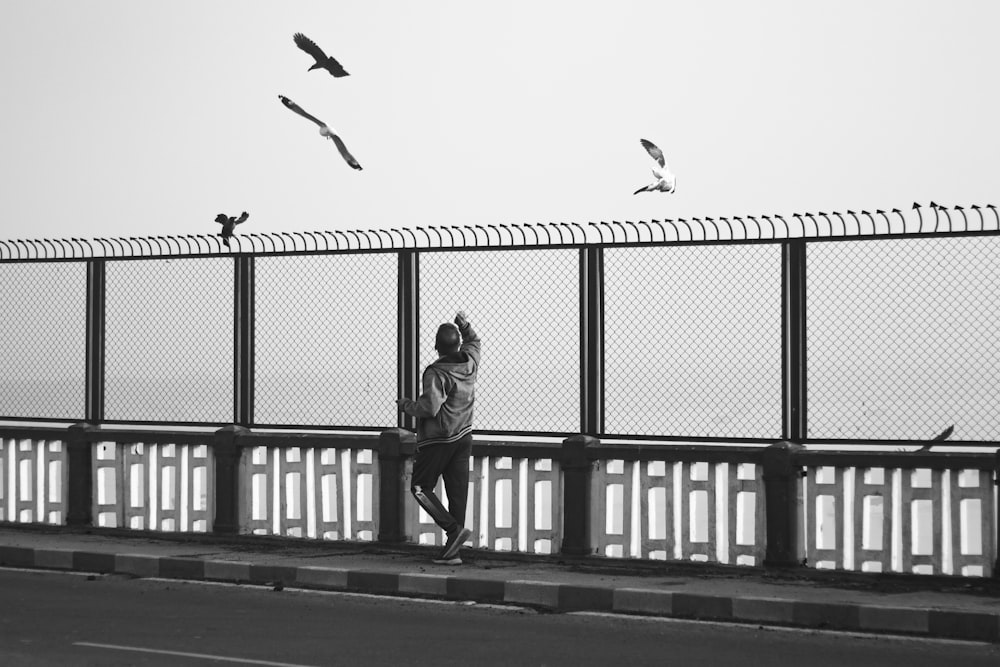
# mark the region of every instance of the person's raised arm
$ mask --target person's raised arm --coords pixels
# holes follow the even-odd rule
[[[470,355],[478,365],[481,354],[481,340],[469,321],[465,312],[460,310],[456,315],[454,321],[459,329],[462,339],[461,351]]]

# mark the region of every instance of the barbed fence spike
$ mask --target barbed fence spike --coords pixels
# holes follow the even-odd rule
[[[771,234],[769,238],[777,238],[777,232],[776,227],[770,217],[769,215],[763,214],[760,217],[765,220],[766,220],[771,231]]]
[[[949,210],[943,206],[938,206],[939,210],[944,214],[947,219],[948,223],[948,231],[953,231],[953,225]]]
[[[955,205],[953,208],[958,211],[962,215],[963,221],[963,231],[969,231],[968,218],[964,211],[964,207],[960,205]]]
[[[859,234],[861,229],[860,225],[860,221],[857,217],[852,210],[848,210],[847,214],[851,216],[854,222],[856,233]],[[832,211],[833,215],[837,216],[840,221],[843,232],[845,236],[847,235],[846,224],[842,215],[836,211]]]
[[[737,216],[694,216],[661,220],[523,223],[493,223],[462,225],[420,225],[361,230],[285,231],[245,233],[228,237],[229,246],[219,234],[166,235],[78,238],[7,239],[0,241],[0,259],[7,261],[36,261],[74,259],[213,255],[239,253],[311,253],[359,250],[390,251],[398,249],[475,248],[610,244],[676,243],[709,241],[894,235],[1000,231],[1000,214],[994,204],[945,206],[930,200],[934,215],[933,222],[922,214],[924,207],[918,201],[911,204],[917,215],[908,217],[898,208],[838,212],[790,213],[795,225],[780,213]],[[818,218],[824,220],[822,230]]]
[[[432,247],[432,243],[430,235],[423,226],[418,225],[414,228],[425,236],[426,240],[426,247]]]

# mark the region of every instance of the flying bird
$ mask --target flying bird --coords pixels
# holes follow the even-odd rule
[[[349,74],[340,64],[337,60],[332,57],[326,55],[323,50],[310,39],[301,33],[295,33],[293,37],[295,43],[299,48],[313,57],[316,62],[309,69],[309,71],[316,69],[325,69],[333,76],[338,78],[340,77],[349,76]]]
[[[222,213],[218,214],[215,219],[216,222],[223,225],[220,235],[227,248],[230,247],[230,239],[234,234],[234,230],[237,225],[241,224],[247,220],[250,215],[244,210],[239,218],[229,217]]]
[[[675,191],[676,183],[676,176],[670,171],[666,162],[662,151],[653,143],[642,138],[640,142],[652,158],[656,161],[657,165],[651,169],[656,180],[653,182],[637,190],[633,193],[660,191],[670,193]]]
[[[326,124],[308,113],[291,100],[283,95],[278,95],[281,102],[289,109],[313,122],[319,126],[321,135],[328,138],[332,139],[344,160],[354,169],[361,170],[362,166],[358,162],[350,153],[341,138]]]

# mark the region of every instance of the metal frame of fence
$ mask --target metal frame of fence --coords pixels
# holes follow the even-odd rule
[[[566,437],[576,432],[604,438],[697,442],[769,443],[777,439],[807,442],[807,402],[806,249],[808,244],[868,239],[1000,237],[1000,217],[993,205],[947,208],[932,204],[933,220],[914,204],[917,221],[901,212],[792,214],[790,223],[780,215],[618,223],[476,226],[309,233],[251,234],[236,238],[232,250],[224,249],[216,237],[160,237],[117,239],[22,240],[0,241],[0,263],[86,261],[86,368],[83,421],[94,424],[205,425],[221,426],[228,422],[109,420],[105,414],[104,378],[106,362],[106,271],[109,262],[165,260],[190,257],[231,257],[233,262],[233,425],[268,429],[380,430],[372,426],[258,423],[254,417],[254,385],[255,257],[277,255],[361,253],[392,253],[398,256],[397,384],[401,395],[415,395],[419,390],[420,256],[425,253],[505,249],[526,252],[543,248],[576,249],[579,254],[579,432],[496,430],[480,432],[507,435]],[[609,248],[776,243],[781,245],[781,363],[782,411],[781,430],[774,438],[706,437],[687,435],[606,433],[604,426],[604,250]],[[53,421],[47,417],[0,416],[3,420],[28,422]],[[413,418],[400,414],[397,426],[413,429]],[[849,445],[860,440],[822,440]],[[961,441],[965,445],[990,445],[979,441]],[[898,442],[866,439],[862,442]]]

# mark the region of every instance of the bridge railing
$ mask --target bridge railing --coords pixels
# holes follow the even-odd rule
[[[814,567],[863,571],[978,576],[992,576],[996,565],[997,495],[997,459],[995,455],[927,452],[894,453],[826,452],[803,452],[798,458],[802,470],[803,524],[806,562]]]
[[[746,566],[812,567],[867,572],[989,577],[997,575],[997,487],[1000,453],[967,453],[822,451],[782,442],[764,446],[617,444],[578,434],[561,442],[518,442],[476,439],[471,458],[467,525],[473,530],[468,546],[486,550],[644,560],[689,561]],[[0,522],[9,525],[45,524],[133,530],[141,534],[174,532],[261,535],[303,539],[439,545],[444,537],[409,494],[414,445],[412,432],[391,428],[378,434],[258,432],[231,426],[214,432],[109,428],[78,424],[65,428],[0,426]]]

